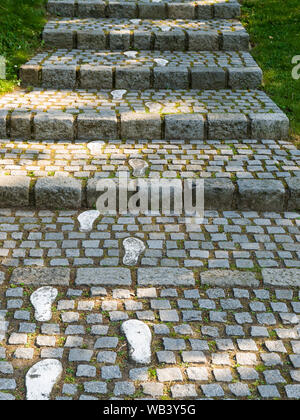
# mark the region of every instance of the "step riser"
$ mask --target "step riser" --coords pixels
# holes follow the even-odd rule
[[[245,51],[249,50],[249,36],[244,30],[228,32],[208,31],[203,32],[199,31],[174,31],[166,32],[134,31],[126,30],[113,32],[95,31],[82,31],[58,30],[46,29],[43,34],[43,39],[47,48],[82,49],[91,49],[102,50],[109,49],[115,51],[126,51],[131,49],[135,50],[164,51]]]
[[[11,114],[6,111],[0,111],[0,138],[12,138],[46,140],[90,140],[129,139],[138,140],[142,139],[149,140],[208,140],[226,140],[234,138],[243,139],[284,139],[288,137],[289,121],[283,114],[253,114],[249,117],[243,114],[236,113],[202,114],[182,114],[164,115],[152,113],[125,113],[117,114],[111,111],[99,113],[84,113],[77,116],[63,112],[57,113],[36,113],[16,112]]]
[[[129,18],[178,19],[210,19],[214,18],[225,19],[234,19],[240,17],[240,5],[236,2],[222,2],[214,4],[207,4],[181,3],[156,3],[114,2],[106,4],[104,2],[74,3],[61,3],[50,1],[48,3],[48,12],[53,15],[67,17],[90,18]]]
[[[262,72],[258,67],[238,68],[232,68],[226,69],[210,67],[158,67],[152,68],[144,66],[128,67],[122,67],[118,68],[110,66],[102,66],[96,67],[87,65],[79,67],[77,66],[63,66],[55,65],[47,67],[33,66],[25,66],[22,67],[20,74],[23,88],[28,86],[63,89],[95,89],[99,90],[104,89],[224,89],[228,88],[237,89],[256,89],[261,85],[262,79]]]
[[[123,208],[131,197],[140,189],[148,200],[148,207],[145,212],[158,210],[163,214],[164,202],[160,194],[160,200],[156,201],[154,196],[154,201],[151,208],[151,198],[156,191],[151,184],[151,180],[144,180],[141,184],[136,179],[130,186],[131,191],[119,185],[116,179],[102,180],[101,186],[97,185],[100,179],[91,178],[85,186],[83,181],[68,177],[68,182],[65,182],[66,178],[53,177],[41,178],[34,182],[28,177],[1,176],[0,181],[0,192],[1,204],[3,208],[18,207],[32,207],[53,209],[62,208],[94,208],[98,198],[105,192],[102,187],[110,185],[116,192],[116,212],[121,209],[119,202],[121,195],[126,196],[125,203],[122,199]],[[280,181],[241,180],[236,183],[229,179],[204,179],[204,210],[222,210],[284,211],[295,211],[300,204],[300,185],[296,190],[286,186]],[[174,193],[177,193],[177,198],[181,198],[184,205],[184,193],[186,186],[182,180],[166,180],[170,193],[170,210],[174,209]]]

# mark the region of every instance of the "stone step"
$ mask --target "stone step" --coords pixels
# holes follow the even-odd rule
[[[49,0],[47,7],[49,14],[66,17],[95,18],[127,18],[182,19],[187,19],[236,18],[240,16],[240,4],[235,0],[219,0],[197,1],[186,0],[172,1],[161,0],[151,1],[144,0],[134,1],[106,0],[108,1],[92,0]]]
[[[280,180],[291,178],[300,179],[300,151],[291,143],[286,141],[264,140],[237,140],[190,141],[189,143],[182,140],[156,141],[111,140],[103,141],[65,141],[13,140],[0,140],[1,148],[0,175],[27,176],[33,179],[49,176],[61,176],[66,175],[77,179],[102,178],[111,178],[125,172],[131,177],[144,176],[151,179],[156,178],[182,179],[193,178],[226,178],[234,181],[246,179],[267,179]],[[136,169],[136,163],[140,163],[140,170]]]
[[[39,54],[21,68],[22,86],[42,86],[46,88],[72,89],[76,88],[99,89],[147,89],[151,88],[158,89],[221,89],[228,88],[255,89],[261,85],[262,77],[262,72],[252,57],[248,52],[185,52],[131,51],[124,52],[85,50],[60,50],[53,52],[44,52]]]
[[[204,51],[231,50],[236,51],[249,49],[249,36],[240,22],[236,20],[217,19],[192,21],[179,19],[175,20],[127,19],[115,19],[111,18],[95,19],[74,19],[68,18],[60,19],[49,20],[44,29],[43,37],[46,47],[53,48],[112,50],[127,50],[131,49],[138,50],[183,51]]]
[[[37,88],[31,91],[21,90],[0,97],[0,138],[6,138],[68,140],[79,139],[83,140],[132,139],[160,140],[185,139],[189,140],[216,139],[220,140],[236,138],[244,139],[253,138],[283,139],[288,137],[289,120],[281,110],[262,91],[250,90],[220,90],[216,91],[180,90],[152,90],[136,91],[116,90],[112,91],[60,90],[41,90]]]
[[[107,178],[96,177],[82,180],[66,176],[50,176],[34,179],[27,176],[12,176],[6,175],[0,176],[0,192],[1,204],[4,208],[27,207],[35,207],[41,209],[76,209],[85,208],[96,209],[106,208],[107,204],[103,207],[99,207],[99,201],[107,200],[107,188],[114,206],[112,210],[117,213],[135,214],[128,208],[140,209],[141,204],[140,215],[174,215],[180,217],[190,217],[190,214],[185,212],[191,207],[185,207],[185,193],[195,197],[197,192],[198,207],[199,215],[203,209],[220,211],[226,210],[273,212],[294,211],[299,210],[300,202],[300,188],[299,177],[287,178],[286,182],[272,179],[241,179],[235,182],[227,178],[185,179],[178,179],[164,178],[154,179],[138,177],[134,179],[125,176],[124,171],[122,177]],[[130,200],[137,200],[137,194],[139,194],[140,205],[130,207]]]

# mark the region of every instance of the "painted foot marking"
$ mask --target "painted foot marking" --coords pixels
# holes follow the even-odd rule
[[[143,242],[140,239],[132,237],[131,237],[124,239],[123,244],[125,250],[125,254],[123,260],[123,264],[125,265],[132,266],[137,264],[139,257],[145,250],[145,246]]]
[[[42,322],[50,321],[52,317],[52,312],[51,307],[53,303],[56,298],[58,293],[57,289],[49,286],[45,286],[36,290],[36,291],[31,294],[30,300],[32,304],[35,309],[35,320]]]
[[[92,230],[93,226],[93,224],[98,217],[99,217],[100,213],[98,210],[89,210],[82,213],[78,216],[78,220],[80,224],[80,231],[83,232],[88,232]]]
[[[129,356],[135,363],[144,364],[151,364],[151,347],[152,335],[150,329],[144,322],[137,320],[128,320],[123,323],[121,327],[122,332],[124,333],[128,343],[129,347]]]
[[[49,400],[51,392],[54,386],[60,378],[63,370],[62,363],[55,359],[46,359],[39,362],[30,368],[26,375],[25,381],[26,385],[26,400]]]

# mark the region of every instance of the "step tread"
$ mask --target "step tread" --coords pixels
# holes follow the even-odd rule
[[[217,91],[181,90],[155,90],[135,91],[117,90],[113,91],[59,90],[35,89],[29,92],[22,90],[0,97],[0,137],[5,138],[76,139],[113,139],[117,138],[130,139],[207,139],[256,138],[283,139],[288,137],[289,122],[284,113],[262,91],[250,90],[221,90]]]
[[[217,210],[292,211],[299,208],[300,200],[300,185],[298,181],[300,172],[300,154],[295,145],[287,141],[257,140],[200,141],[189,143],[183,140],[157,141],[122,141],[118,140],[102,141],[71,141],[37,140],[19,141],[0,140],[2,155],[0,163],[0,192],[3,206],[13,207],[17,201],[19,206],[33,205],[39,207],[39,203],[30,201],[29,190],[48,197],[47,205],[52,209],[56,204],[51,196],[56,188],[73,189],[79,199],[75,202],[66,193],[65,207],[80,208],[83,202],[89,208],[93,208],[97,197],[96,185],[99,180],[114,182],[117,188],[120,174],[127,174],[128,179],[141,178],[144,186],[149,190],[152,180],[169,180],[175,188],[182,188],[186,179],[201,179],[204,183],[205,209]],[[137,174],[133,172],[134,158],[145,163],[145,172]],[[71,181],[68,183],[60,181],[62,177]],[[18,189],[23,193],[16,196]]]
[[[35,88],[31,92],[23,89],[7,94],[0,98],[0,109],[31,111],[62,111],[77,114],[81,112],[102,112],[106,111],[148,113],[172,114],[189,113],[242,113],[246,115],[253,113],[275,113],[284,114],[280,109],[262,90],[230,90],[226,89],[201,91],[180,89],[176,90],[156,90],[152,89],[141,91],[126,91],[122,99],[113,99],[113,90],[106,90],[100,91],[79,89],[75,90],[60,90],[50,89],[46,90]]]
[[[0,140],[1,149],[0,176],[29,176],[33,179],[46,176],[69,176],[77,178],[92,177],[108,177],[117,176],[119,171],[126,171],[132,175],[131,159],[142,159],[148,166],[145,174],[146,178],[162,177],[172,179],[183,178],[214,178],[280,180],[285,178],[300,177],[300,152],[292,142],[268,140],[228,140],[200,141],[187,143],[183,140],[157,141],[127,141],[123,143],[119,140],[102,141],[98,142],[76,141],[20,141]]]
[[[182,67],[180,66],[191,67],[197,66],[206,67],[217,67],[224,68],[233,67],[237,68],[246,67],[258,67],[256,62],[249,52],[243,51],[215,51],[211,52],[207,51],[177,51],[173,52],[167,51],[126,51],[101,50],[84,50],[74,49],[76,50],[57,49],[56,51],[44,52],[38,54],[27,62],[26,65],[51,66],[55,65],[78,66],[86,65],[95,66],[137,66],[160,67],[162,66],[154,60],[159,59],[168,60],[162,67]],[[129,54],[136,53],[135,57]]]
[[[124,179],[131,180],[131,187],[128,193],[128,199],[135,193],[138,185],[146,192],[152,190],[153,195],[155,186],[159,180],[166,185],[172,186],[178,194],[193,181],[195,187],[197,185],[204,188],[204,207],[208,210],[234,210],[279,211],[290,210],[294,211],[299,209],[300,199],[300,187],[297,176],[285,178],[285,182],[280,178],[271,177],[273,173],[263,172],[270,177],[255,178],[251,172],[240,172],[238,177],[233,173],[226,172],[222,173],[218,172],[214,177],[204,171],[186,171],[177,179],[175,171],[151,170],[150,176],[146,178],[142,175],[131,177],[132,163],[123,156],[118,154],[118,149],[110,151],[115,158],[111,165],[105,164],[105,155],[92,156],[87,163],[83,157],[73,158],[70,164],[63,166],[62,158],[52,166],[45,164],[45,170],[38,171],[33,176],[34,168],[28,175],[23,171],[16,172],[12,175],[0,175],[0,194],[3,207],[24,206],[31,204],[39,207],[41,202],[32,203],[29,194],[30,189],[36,196],[43,195],[43,204],[53,208],[58,205],[54,197],[58,193],[63,202],[64,208],[80,208],[84,201],[90,209],[94,206],[98,197],[97,191],[103,191],[103,186],[112,185],[118,190],[124,188]],[[103,172],[99,171],[92,173],[91,169],[95,171],[96,166],[100,167],[98,160],[102,161]],[[74,204],[72,194],[68,195],[71,189],[77,197]],[[123,186],[118,183],[121,176],[123,181]],[[101,189],[97,186],[101,180]],[[80,153],[79,146],[75,152]],[[80,171],[81,166],[86,170]],[[61,146],[60,153],[64,152]],[[42,159],[46,157],[44,152]],[[155,163],[151,166],[155,169]]]
[[[246,32],[239,20],[233,19],[217,19],[199,20],[195,21],[187,19],[138,19],[116,18],[103,18],[99,19],[91,18],[74,19],[64,18],[52,18],[47,23],[44,30],[66,30],[79,31],[102,30],[112,30],[116,32],[126,30],[130,31],[139,30],[148,31],[167,32],[167,27],[170,32],[181,31],[232,31],[230,32],[239,31]]]

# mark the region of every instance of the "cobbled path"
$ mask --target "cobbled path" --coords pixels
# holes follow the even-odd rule
[[[117,266],[122,265],[123,248],[122,243],[127,236],[134,236],[143,240],[147,248],[140,261],[140,266],[190,267],[195,268],[200,267],[214,269],[236,269],[245,268],[259,271],[261,268],[300,267],[299,259],[300,253],[299,213],[267,213],[223,211],[225,212],[207,211],[201,224],[186,224],[184,220],[177,217],[124,216],[114,217],[103,216],[95,222],[96,230],[88,233],[81,232],[77,217],[82,211],[16,211],[7,210],[0,213],[0,254],[2,258],[2,265],[6,267],[35,266],[63,267],[94,266]]]
[[[95,147],[91,144],[81,141],[36,141],[32,140],[24,141],[16,141],[0,140],[1,148],[0,175],[29,176],[35,178],[49,176],[71,176],[77,178],[99,177],[103,178],[115,176],[119,173],[124,171],[131,173],[130,159],[140,159],[147,163],[148,167],[145,174],[146,178],[171,178],[182,177],[209,178],[213,177],[247,179],[285,179],[299,176],[300,168],[300,152],[291,142],[267,140],[259,142],[254,140],[203,141],[191,141],[187,144],[183,141],[115,141],[102,141]]]
[[[212,0],[202,1],[48,0],[48,11],[51,16],[43,32],[45,49],[21,68],[21,89],[0,98],[0,400],[31,399],[69,400],[150,399],[159,400],[246,399],[300,399],[300,195],[299,190],[300,152],[288,139],[288,119],[260,88],[263,74],[249,53],[249,36],[239,21],[240,7],[236,1]],[[205,180],[205,210],[203,219],[186,219],[172,214],[102,215],[95,210],[96,181],[114,182],[123,172],[133,179]],[[150,330],[150,363],[133,359],[131,342],[123,325],[127,320],[135,320],[143,332]],[[84,225],[87,208],[93,209],[90,226]],[[144,165],[141,173],[137,172],[132,160]]]
[[[24,376],[29,367],[41,359],[55,358],[61,361],[64,369],[62,377],[53,390],[51,399],[66,399],[153,398],[157,399],[224,398],[250,399],[273,398],[300,398],[299,355],[300,280],[299,271],[299,213],[269,214],[223,212],[206,212],[203,225],[186,225],[171,217],[99,217],[90,233],[80,232],[77,218],[80,212],[22,211],[2,210],[0,228],[2,269],[0,290],[2,337],[0,372],[1,399],[24,399]],[[132,364],[128,359],[128,347],[119,327],[126,319],[140,319],[150,327],[152,334],[152,360],[149,366]],[[49,322],[36,322],[33,306],[29,300],[34,290],[46,284],[58,289],[57,299],[52,303],[52,316]],[[124,253],[123,238],[134,236],[144,240],[146,249],[137,267],[127,268],[121,263]]]

